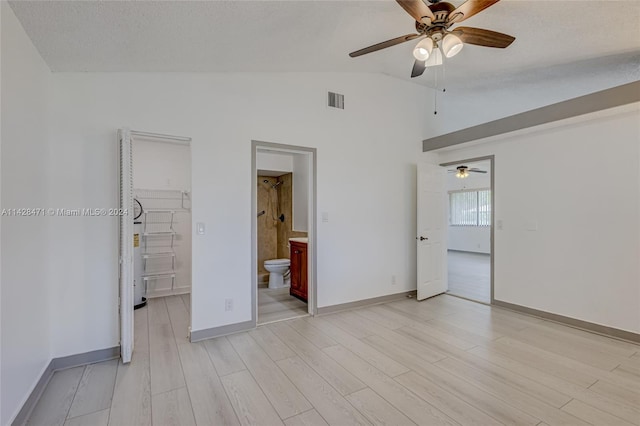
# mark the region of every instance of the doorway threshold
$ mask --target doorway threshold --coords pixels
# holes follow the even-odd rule
[[[491,303],[477,300],[473,299],[463,296],[455,294],[448,292],[447,292],[444,294],[455,297],[469,301],[488,306],[492,306]]]
[[[304,314],[297,315],[286,318],[271,320],[263,322],[259,322],[257,325],[258,327],[275,323],[297,319],[312,316],[308,313],[304,313]]]

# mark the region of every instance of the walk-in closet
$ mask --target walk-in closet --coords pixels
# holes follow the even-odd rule
[[[134,214],[134,270],[135,306],[144,305],[145,301],[150,298],[188,294],[191,289],[191,155],[189,143],[160,137],[138,137],[132,139]]]

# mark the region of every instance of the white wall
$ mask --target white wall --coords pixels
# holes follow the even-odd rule
[[[285,173],[289,173],[293,171],[293,158],[292,154],[283,154],[272,152],[267,152],[263,150],[258,150],[256,157],[256,166],[257,170],[274,171]]]
[[[491,253],[490,240],[491,227],[487,226],[478,227],[474,226],[448,226],[448,244],[447,249],[452,250],[489,254]]]
[[[49,317],[47,260],[49,256],[48,233],[55,218],[3,216],[1,218],[1,325],[1,381],[0,424],[8,425],[16,415],[50,360]],[[1,209],[24,208],[47,208],[49,203],[47,187],[48,177],[48,106],[47,102],[50,74],[49,70],[30,41],[7,3],[3,1],[1,5],[1,118]]]
[[[604,57],[596,58],[578,63],[571,63],[548,67],[524,69],[517,73],[498,73],[493,76],[485,76],[481,79],[469,79],[469,87],[462,82],[447,85],[446,93],[438,97],[438,117],[430,131],[426,136],[430,137],[451,132],[570,99],[636,81],[640,78],[640,69],[635,55],[631,52],[612,58]]]
[[[56,149],[52,152],[52,198],[60,205],[111,205],[116,203],[115,130],[124,126],[143,131],[192,136],[193,221],[206,223],[207,235],[193,237],[193,331],[246,321],[251,318],[251,250],[250,225],[256,214],[251,209],[251,139],[318,148],[318,211],[329,212],[330,222],[318,224],[318,303],[320,307],[415,289],[415,159],[432,115],[426,114],[427,89],[384,76],[369,74],[153,74],[100,74],[74,73],[54,75],[55,124],[52,130]],[[64,242],[65,250],[52,250],[51,277],[57,289],[53,309],[55,357],[114,345],[118,342],[117,315],[117,219],[107,217],[64,221],[55,228],[55,241]],[[342,112],[325,107],[327,88],[343,91],[350,106]],[[234,311],[224,312],[224,299],[234,298]],[[391,275],[397,275],[397,285],[391,285]]]
[[[441,152],[436,161],[443,162],[495,154],[495,219],[503,221],[503,229],[495,231],[495,298],[499,300],[633,332],[640,332],[640,196],[640,103],[630,106],[599,112],[553,124],[497,137],[475,145]]]
[[[479,227],[475,226],[449,226],[447,235],[448,241],[447,249],[462,251],[490,254],[491,250],[490,243],[491,228],[486,226]],[[489,189],[491,185],[490,172],[490,162],[487,161],[481,164],[473,164],[468,167],[477,167],[482,170],[486,170],[487,174],[472,173],[465,179],[456,178],[454,173],[449,173],[446,180],[448,191],[479,189]],[[459,158],[453,161],[464,160],[467,158]],[[456,166],[450,166],[446,169],[454,169]]]
[[[133,180],[135,188],[162,190],[191,190],[191,151],[189,146],[185,145],[148,140],[134,136],[132,145],[133,169]]]
[[[474,163],[468,167],[476,167],[482,170],[486,170],[487,174],[475,173],[470,173],[467,178],[459,178],[455,177],[455,173],[448,173],[446,181],[447,191],[456,191],[470,189],[489,189],[491,185],[490,170],[490,162],[486,161],[481,164]],[[454,170],[456,166],[447,166],[446,170]],[[461,158],[457,160],[465,160]]]
[[[294,231],[309,232],[309,198],[311,191],[311,183],[313,179],[312,175],[313,171],[312,158],[311,154],[293,154],[293,182],[292,201],[293,215],[292,227]]]

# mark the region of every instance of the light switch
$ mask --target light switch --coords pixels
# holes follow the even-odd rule
[[[538,226],[536,220],[531,220],[526,222],[525,227],[527,231],[537,231]]]
[[[198,222],[196,225],[196,231],[198,235],[204,235],[205,233],[205,224],[201,222]]]
[[[322,222],[329,222],[329,213],[327,212],[322,212],[321,214],[321,218]]]
[[[503,222],[502,220],[498,220],[497,219],[496,224],[498,230],[502,230],[503,228]]]

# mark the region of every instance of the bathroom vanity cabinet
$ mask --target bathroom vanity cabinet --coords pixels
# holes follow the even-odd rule
[[[307,274],[307,243],[292,241],[290,243],[290,270],[291,276],[290,295],[294,296],[306,302],[308,297]]]

